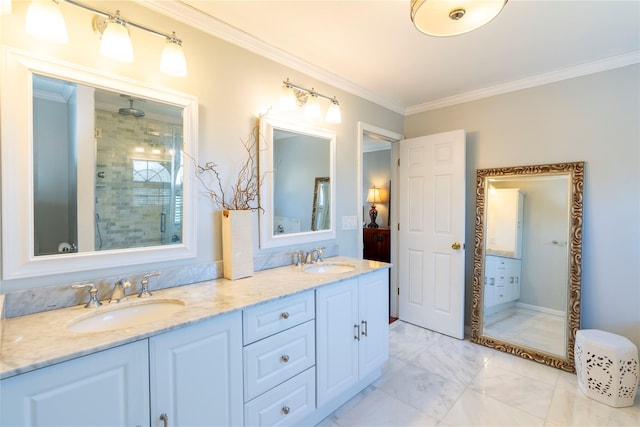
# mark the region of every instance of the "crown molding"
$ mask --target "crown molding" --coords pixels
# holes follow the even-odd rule
[[[144,0],[133,0],[147,8],[177,20],[213,36],[226,41],[303,73],[404,116],[451,106],[542,85],[640,63],[640,51],[636,51],[518,80],[497,85],[407,107],[400,106],[383,97],[371,92],[352,82],[266,43],[243,31],[238,29],[179,0],[164,1]]]
[[[135,0],[138,4],[184,23],[199,30],[281,64],[299,71],[319,80],[332,85],[344,91],[360,97],[402,115],[405,108],[394,103],[385,98],[373,93],[350,81],[342,78],[322,68],[309,63],[291,54],[266,43],[259,39],[220,20],[188,5],[178,0],[172,1]]]
[[[640,51],[634,51],[629,53],[603,59],[526,78],[490,87],[472,91],[425,103],[407,107],[404,112],[405,116],[438,109],[485,98],[543,85],[600,72],[623,67],[634,64],[640,63]]]

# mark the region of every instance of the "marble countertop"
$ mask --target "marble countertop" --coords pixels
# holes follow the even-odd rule
[[[184,309],[165,319],[110,331],[90,333],[79,333],[68,331],[67,327],[72,320],[93,310],[114,307],[105,302],[99,309],[88,309],[81,305],[18,317],[3,320],[0,348],[0,379],[6,378],[40,368],[180,328],[221,314],[243,309],[255,305],[358,276],[362,274],[389,267],[387,263],[342,257],[334,257],[324,260],[328,263],[348,263],[357,267],[352,272],[336,274],[309,274],[294,266],[281,267],[257,272],[251,277],[233,281],[224,279],[219,279],[155,291],[150,299],[177,299],[185,303]],[[139,299],[134,295],[120,305]]]

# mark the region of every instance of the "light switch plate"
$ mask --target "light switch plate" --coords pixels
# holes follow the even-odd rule
[[[358,221],[357,216],[343,216],[342,219],[342,229],[344,230],[348,230],[357,229],[358,227]]]

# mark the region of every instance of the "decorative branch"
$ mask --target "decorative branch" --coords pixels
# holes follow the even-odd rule
[[[196,176],[215,205],[224,210],[264,210],[260,204],[259,191],[265,175],[259,176],[258,171],[259,133],[259,126],[260,120],[263,116],[262,114],[257,120],[247,139],[241,142],[247,153],[247,158],[239,170],[236,182],[231,186],[231,196],[229,200],[226,196],[219,171],[219,165],[213,162],[207,162],[203,165],[196,164]],[[213,186],[209,185],[203,178],[203,174],[211,175],[214,182]],[[194,158],[185,153],[189,157],[195,162]]]

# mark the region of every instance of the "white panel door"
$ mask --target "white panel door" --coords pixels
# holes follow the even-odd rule
[[[400,142],[400,162],[399,185],[400,189],[399,274],[399,317],[403,320],[460,339],[464,338],[464,311],[465,165],[465,130],[449,132],[404,140]]]
[[[242,335],[242,319],[239,311],[197,324],[150,338],[149,343],[151,381],[151,427],[162,427],[161,414],[168,415],[168,426],[243,426]]]

